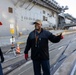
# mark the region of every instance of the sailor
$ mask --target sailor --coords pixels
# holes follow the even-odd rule
[[[4,75],[3,74],[1,63],[5,62],[4,61],[4,57],[3,54],[1,50],[1,46],[0,48],[0,59],[1,57],[0,66],[0,75]]]
[[[24,53],[25,54],[25,58],[27,61],[28,57],[28,52],[31,48],[31,58],[33,62],[34,75],[41,75],[41,69],[42,67],[43,75],[50,75],[50,71],[49,56],[48,41],[49,40],[54,43],[58,43],[62,38],[63,40],[63,38],[62,34],[61,34],[57,36],[53,35],[52,33],[48,31],[43,29],[42,27],[42,23],[41,20],[37,20],[33,23],[35,24],[35,29],[30,33],[28,37],[27,42]]]

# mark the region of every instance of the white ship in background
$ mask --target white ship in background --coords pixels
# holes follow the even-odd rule
[[[43,23],[43,28],[48,28],[46,27],[50,28],[48,27],[52,28],[53,26],[57,27],[58,23],[58,13],[60,13],[61,9],[61,8],[56,1],[52,0],[46,0],[48,1],[44,0],[0,0],[0,22],[2,22],[2,26],[0,26],[0,36],[9,36],[11,35],[10,30],[10,25],[13,25],[15,30],[15,31],[14,35],[18,35],[21,31],[22,34],[26,34],[30,32],[30,31],[34,29],[34,25],[32,24],[35,20],[40,19]]]

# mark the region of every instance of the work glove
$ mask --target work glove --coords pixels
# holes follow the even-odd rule
[[[62,34],[62,33],[58,36],[62,39],[64,38]]]
[[[2,55],[1,57],[1,63],[5,62],[4,61],[4,57]]]
[[[27,61],[28,58],[28,54],[24,54],[26,55],[24,56]]]

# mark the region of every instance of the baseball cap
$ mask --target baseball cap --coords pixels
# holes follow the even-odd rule
[[[37,24],[42,24],[42,21],[40,20],[36,20],[33,24],[39,23]]]

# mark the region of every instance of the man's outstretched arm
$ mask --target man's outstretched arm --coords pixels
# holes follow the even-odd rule
[[[62,32],[60,35],[56,36],[49,32],[48,35],[49,35],[48,38],[51,42],[56,43],[58,43],[62,38],[63,40]]]

